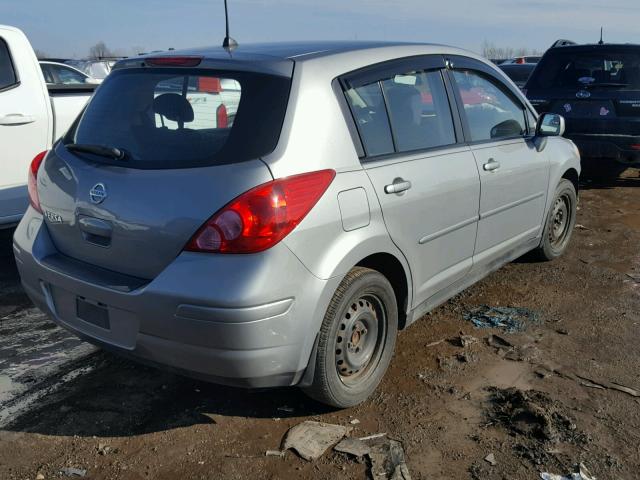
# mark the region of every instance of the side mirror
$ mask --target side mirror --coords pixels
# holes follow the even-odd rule
[[[565,131],[565,119],[560,115],[552,113],[544,113],[539,118],[536,127],[536,136],[544,137],[553,136],[563,136]]]

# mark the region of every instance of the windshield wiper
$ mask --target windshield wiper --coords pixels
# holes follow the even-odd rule
[[[83,144],[70,143],[65,145],[68,150],[73,151],[95,154],[100,156],[109,157],[118,160],[124,160],[126,157],[126,153],[124,150],[114,147],[105,146],[101,145]]]

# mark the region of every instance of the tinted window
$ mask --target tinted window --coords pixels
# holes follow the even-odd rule
[[[50,70],[54,76],[54,78],[57,77],[56,83],[66,85],[82,84],[86,83],[86,77],[79,72],[76,71],[71,68],[55,65],[49,65]]]
[[[597,87],[598,85],[608,87],[617,87],[625,89],[640,89],[640,50],[620,49],[601,47],[596,47],[587,51],[581,51],[565,47],[561,49],[551,51],[546,54],[536,72],[529,80],[530,88],[569,88],[573,89],[588,86]]]
[[[526,130],[525,115],[523,106],[510,96],[506,94],[496,81],[473,71],[454,71],[453,75],[464,106],[464,111],[470,131],[471,141],[481,141],[512,137],[524,134]]]
[[[17,83],[17,79],[12,62],[8,46],[4,40],[0,37],[0,90],[16,84]]]
[[[501,65],[500,67],[505,73],[511,79],[517,84],[524,84],[527,80],[534,69],[535,65],[517,65]]]
[[[124,69],[113,72],[96,92],[75,129],[71,130],[65,142],[112,146],[127,152],[127,165],[142,168],[175,168],[238,162],[257,158],[271,152],[277,144],[285,113],[291,79],[276,76],[244,72],[206,73],[200,70],[162,69]],[[95,157],[95,161],[112,162],[109,158]]]
[[[387,154],[394,152],[393,142],[383,96],[379,82],[375,82],[367,85],[347,90],[346,95],[347,99],[350,104],[367,156],[373,156]]]
[[[442,77],[439,71],[423,72],[411,72],[393,77],[382,82],[383,87],[391,120],[391,124],[397,151],[402,152],[448,145],[455,143],[455,136],[452,118]]]
[[[40,64],[41,70],[42,70],[45,81],[48,84],[54,84],[55,82],[54,78],[51,72],[50,67],[48,64]]]

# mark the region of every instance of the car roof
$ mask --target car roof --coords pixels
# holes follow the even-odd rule
[[[548,51],[592,51],[602,49],[631,50],[635,50],[640,49],[640,44],[628,43],[619,44],[611,43],[605,43],[601,44],[598,43],[594,44],[579,44],[562,45],[550,48]]]
[[[316,57],[349,52],[353,52],[388,47],[431,45],[427,43],[394,42],[384,41],[304,41],[302,42],[274,42],[242,44],[232,51],[231,56],[246,58],[253,57],[257,59],[267,56],[284,60],[288,59],[292,60],[312,56]],[[199,54],[206,58],[218,59],[219,58],[230,58],[229,52],[221,47],[208,47],[185,50],[177,50],[153,54],[154,56],[163,55]]]
[[[286,42],[242,44],[230,52],[221,46],[208,47],[152,53],[119,61],[114,68],[142,66],[145,59],[156,57],[191,56],[201,56],[203,60],[200,66],[210,68],[229,68],[230,64],[241,70],[254,70],[290,76],[295,62],[307,62],[339,56],[342,63],[360,63],[365,56],[371,64],[392,59],[418,55],[437,54],[463,55],[489,62],[471,52],[452,47],[430,43],[375,41],[304,41],[300,42]]]

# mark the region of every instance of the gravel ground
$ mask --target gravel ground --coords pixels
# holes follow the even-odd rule
[[[568,474],[582,461],[597,479],[640,479],[640,398],[633,395],[640,391],[640,210],[640,180],[637,170],[630,169],[614,180],[585,182],[580,193],[578,224],[568,253],[553,263],[537,263],[524,258],[512,263],[429,314],[400,335],[395,357],[383,383],[370,400],[357,408],[335,411],[314,403],[295,389],[250,392],[207,384],[132,363],[95,349],[60,330],[34,309],[22,291],[11,255],[10,232],[0,230],[0,479],[57,478],[65,467],[86,470],[85,478],[102,479],[368,478],[369,462],[331,451],[310,463],[289,452],[282,457],[265,455],[266,450],[278,450],[287,429],[307,419],[350,426],[354,437],[383,433],[402,442],[412,479],[535,479],[541,471]],[[528,308],[539,315],[520,332],[475,328],[463,315],[481,305]]]

